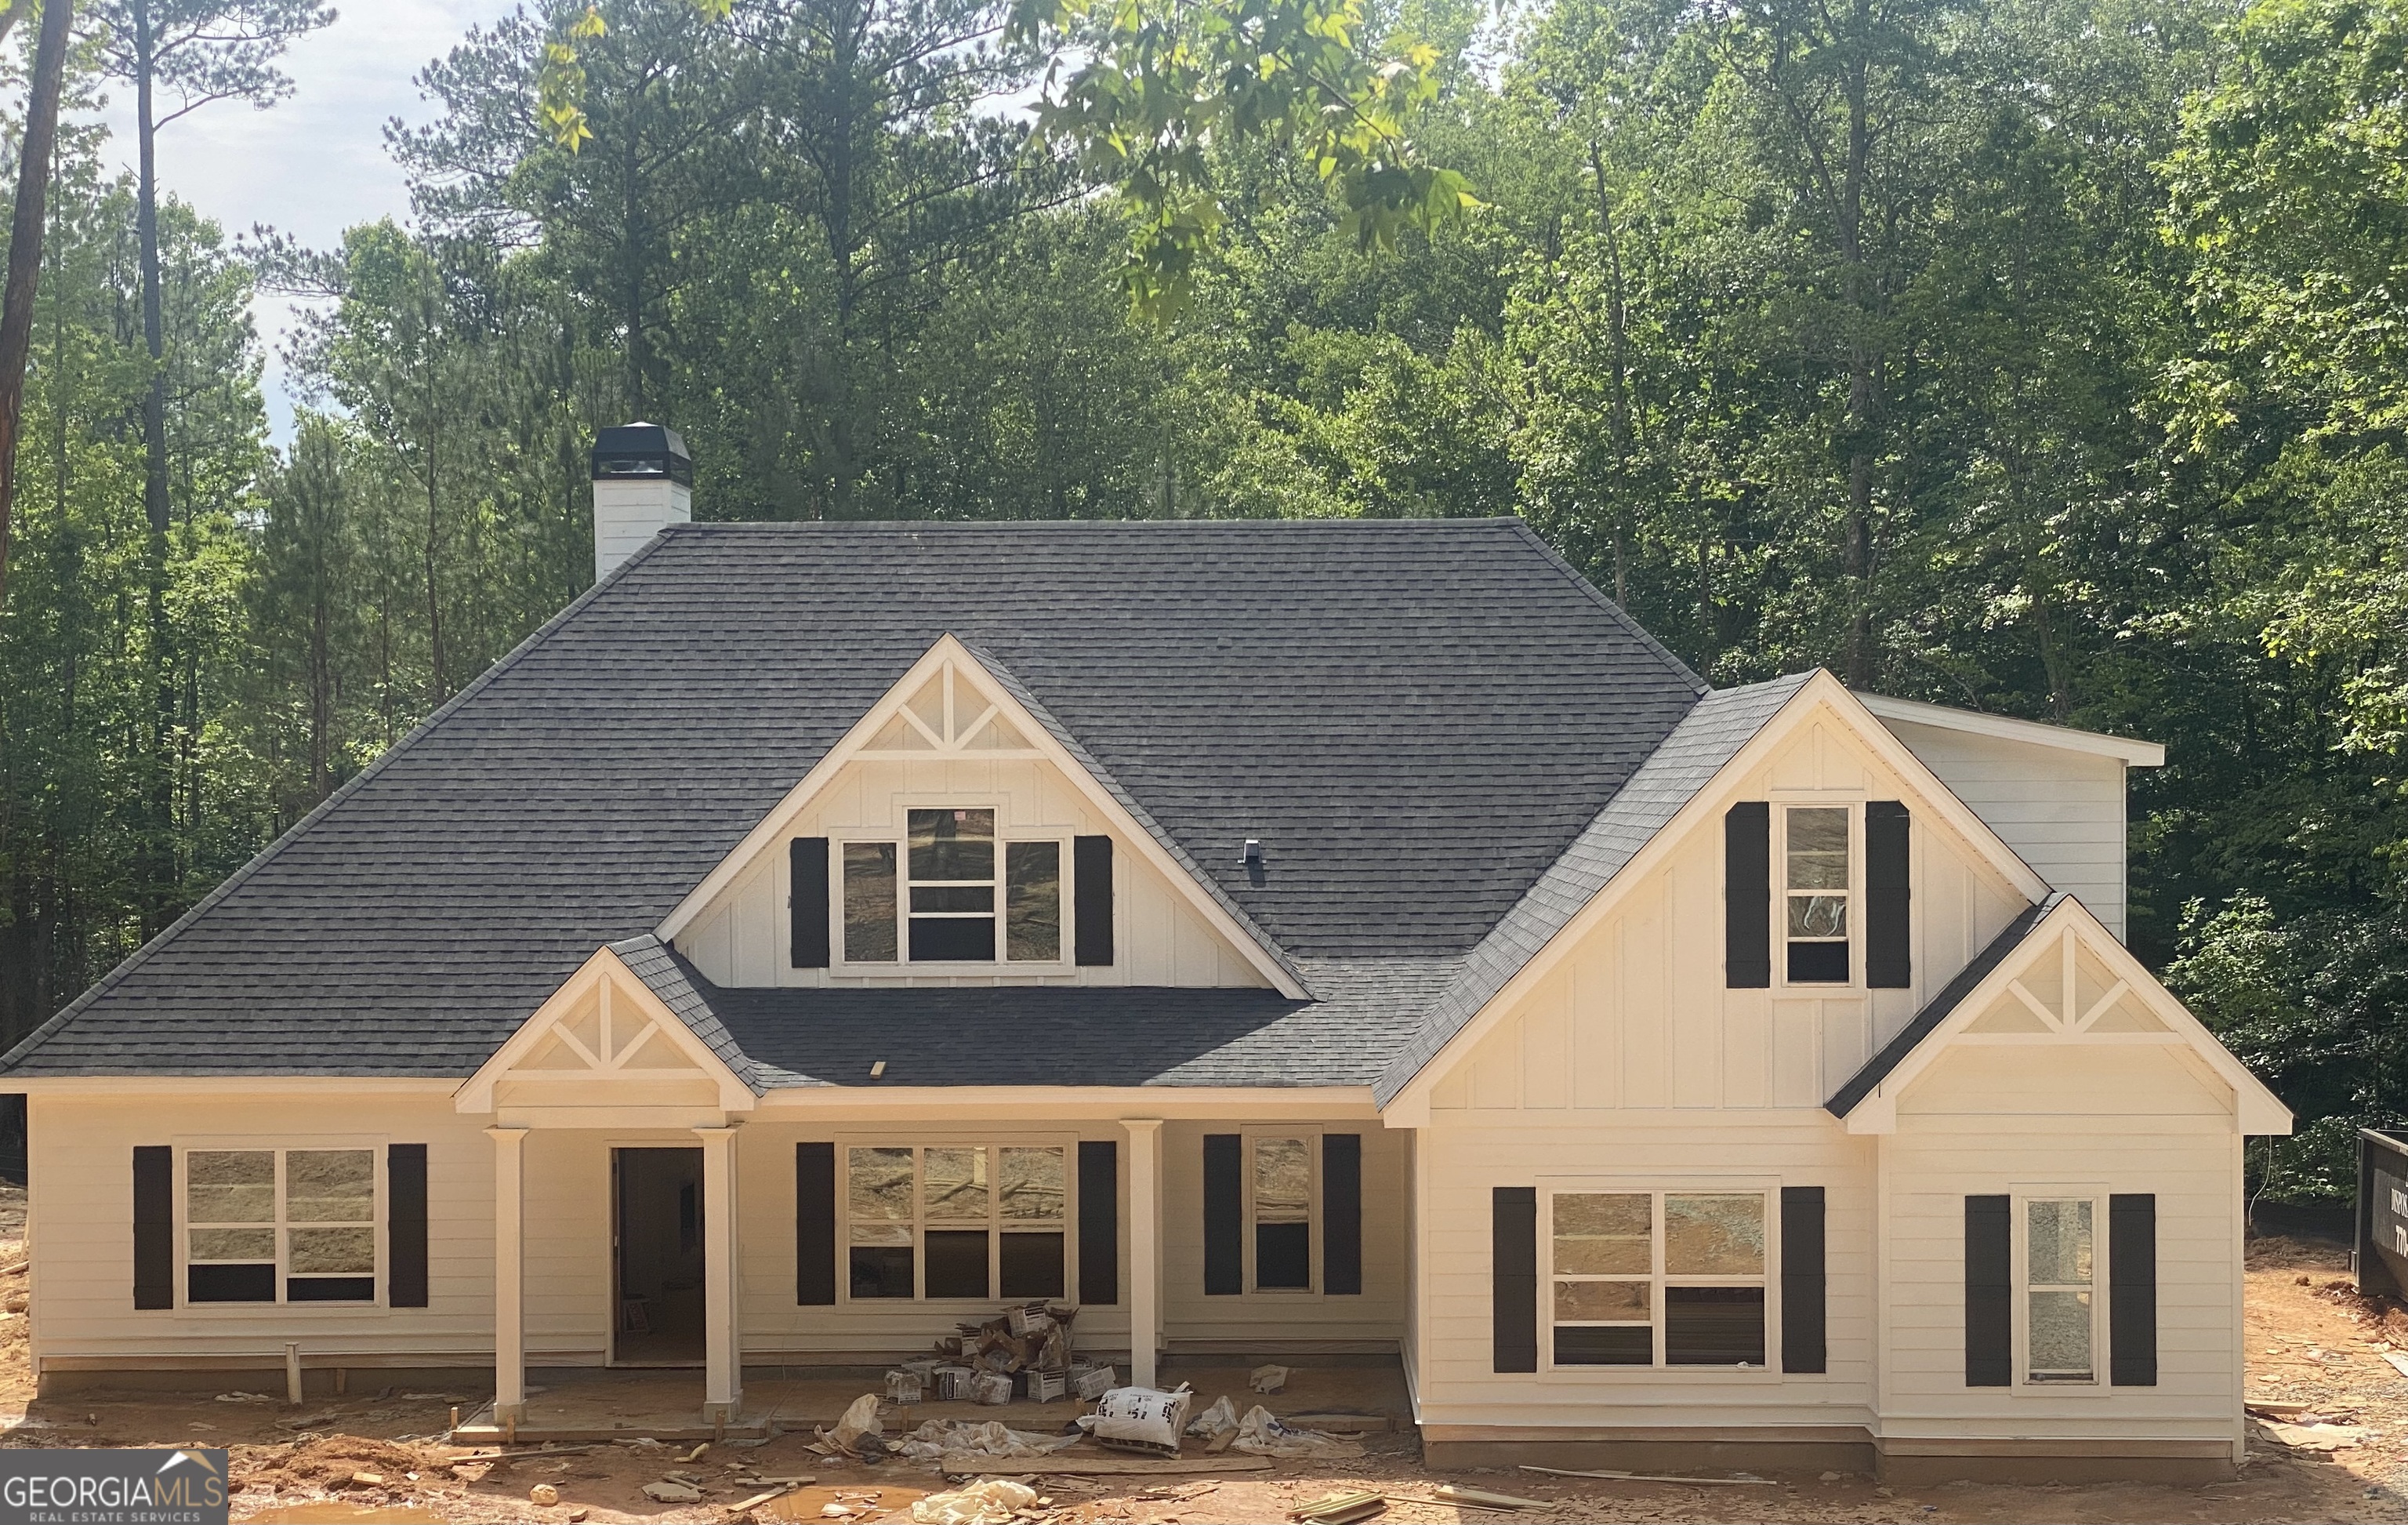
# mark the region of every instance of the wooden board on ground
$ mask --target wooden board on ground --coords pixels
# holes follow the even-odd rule
[[[939,1463],[947,1476],[987,1475],[998,1476],[1048,1475],[1168,1475],[1269,1471],[1270,1459],[1251,1455],[1206,1456],[1169,1458],[1120,1457],[1091,1453],[1075,1456],[1054,1453],[1045,1456],[1018,1458],[987,1456],[968,1452],[947,1453]]]

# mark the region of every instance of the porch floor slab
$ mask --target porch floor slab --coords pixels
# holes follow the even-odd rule
[[[859,1375],[817,1375],[810,1368],[784,1367],[747,1374],[740,1417],[723,1425],[703,1418],[700,1370],[548,1370],[529,1396],[524,1416],[509,1434],[494,1424],[490,1404],[466,1418],[452,1436],[460,1444],[592,1442],[648,1437],[669,1443],[763,1437],[772,1432],[803,1433],[834,1426],[851,1402],[883,1386]],[[1394,1366],[1293,1367],[1282,1392],[1254,1394],[1247,1386],[1251,1366],[1211,1366],[1182,1360],[1165,1373],[1166,1382],[1185,1382],[1196,1391],[1198,1411],[1225,1393],[1241,1412],[1257,1403],[1283,1418],[1312,1418],[1319,1429],[1382,1431],[1409,1425],[1411,1410],[1400,1368]],[[882,1406],[887,1433],[905,1432],[928,1419],[1000,1420],[1015,1430],[1054,1433],[1091,1405],[1074,1398],[1041,1403],[1021,1401],[999,1406],[942,1403]]]

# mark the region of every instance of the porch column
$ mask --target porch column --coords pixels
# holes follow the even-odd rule
[[[736,1187],[735,1126],[694,1128],[702,1144],[702,1208],[706,1333],[706,1388],[703,1415],[707,1420],[733,1420],[739,1411],[741,1397],[740,1350],[738,1322],[740,1316],[739,1235]]]
[[[1122,1119],[1129,1140],[1129,1264],[1130,1382],[1139,1387],[1154,1387],[1157,1380],[1161,1294],[1160,1119]]]
[[[524,1417],[525,1385],[523,1312],[522,1146],[528,1129],[494,1126],[486,1130],[495,1145],[494,1253],[495,1282],[494,1315],[495,1394],[494,1421],[497,1426],[511,1426]]]

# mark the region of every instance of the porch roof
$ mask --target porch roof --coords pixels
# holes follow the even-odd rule
[[[1410,1034],[1399,1015],[1420,1010],[1455,974],[1459,959],[1311,960],[1304,971],[1323,999],[1305,1002],[1262,988],[1021,985],[930,987],[734,988],[717,986],[650,934],[610,945],[638,976],[755,1087],[1011,1086],[1327,1086],[1370,1084]],[[886,1070],[874,1080],[869,1069],[882,1059]]]

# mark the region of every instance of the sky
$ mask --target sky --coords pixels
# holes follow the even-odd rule
[[[292,47],[281,66],[296,84],[294,94],[262,112],[237,102],[216,102],[169,125],[160,136],[159,165],[162,186],[221,224],[230,237],[264,223],[312,247],[332,248],[346,227],[386,215],[408,217],[408,196],[401,174],[383,148],[383,124],[395,115],[416,123],[434,115],[410,80],[425,64],[448,51],[471,25],[507,12],[511,0],[336,0],[339,19]],[[293,401],[277,351],[294,318],[291,302],[263,296],[254,302],[254,318],[268,355],[265,387],[272,429],[280,444],[291,436]],[[105,117],[113,135],[105,151],[130,171],[136,159],[130,91],[117,86]]]

